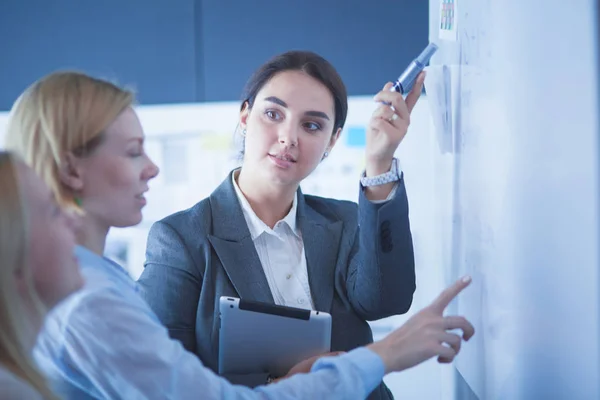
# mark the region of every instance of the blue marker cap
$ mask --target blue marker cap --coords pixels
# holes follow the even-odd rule
[[[429,43],[428,45],[400,76],[393,86],[390,90],[399,92],[402,94],[408,93],[412,88],[418,75],[422,71],[438,48],[437,44]]]
[[[429,62],[431,58],[438,49],[437,45],[433,43],[429,43],[427,47],[420,54],[415,61],[419,63],[424,67]]]

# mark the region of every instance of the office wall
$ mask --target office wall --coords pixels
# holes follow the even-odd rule
[[[121,1],[107,0],[101,2],[60,0],[2,0],[0,4],[0,97],[0,110],[8,110],[19,93],[33,81],[56,69],[75,68],[123,83],[132,84],[140,91],[140,101],[147,103],[166,103],[192,101],[196,99],[196,90],[194,84],[196,80],[195,59],[194,2],[190,0],[179,0],[175,2],[132,0]]]
[[[100,2],[63,0],[2,0],[0,7],[0,110],[8,110],[19,93],[34,80],[56,69],[75,68],[132,85],[137,89],[141,104],[155,104],[237,100],[240,96],[244,83],[253,70],[274,54],[291,49],[310,49],[323,55],[336,66],[344,79],[351,95],[373,94],[388,80],[393,80],[427,42],[428,4],[423,1],[397,0],[381,0],[373,3],[356,0],[281,2],[258,0],[250,2],[205,0],[105,0]]]

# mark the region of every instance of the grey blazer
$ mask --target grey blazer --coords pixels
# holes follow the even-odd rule
[[[414,252],[409,224],[408,205],[404,184],[401,180],[393,198],[383,203],[372,203],[360,192],[359,204],[306,195],[298,191],[297,220],[303,237],[311,293],[316,309],[332,314],[332,351],[347,351],[373,342],[369,321],[407,312],[410,308],[415,287]],[[189,209],[171,215],[153,225],[148,236],[145,267],[139,281],[143,296],[169,331],[172,338],[179,340],[186,349],[198,355],[204,365],[218,372],[219,296],[231,296],[274,304],[274,300],[235,192],[230,175],[210,196]],[[234,383],[255,386],[266,383],[266,373],[226,377]],[[368,399],[393,398],[383,383]]]

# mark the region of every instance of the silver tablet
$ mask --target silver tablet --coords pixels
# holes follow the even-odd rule
[[[219,363],[219,374],[269,373],[275,376],[283,376],[297,363],[313,356],[329,352],[331,344],[331,316],[327,313],[243,300],[237,298],[222,296],[220,300]]]

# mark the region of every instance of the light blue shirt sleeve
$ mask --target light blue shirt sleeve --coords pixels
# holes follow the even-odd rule
[[[61,379],[66,380],[72,385],[84,388],[93,397],[116,399],[352,399],[364,399],[383,380],[384,368],[381,358],[366,348],[359,349],[338,357],[325,358],[316,363],[311,374],[301,374],[270,385],[252,389],[241,386],[234,386],[202,365],[198,358],[185,350],[179,342],[170,339],[167,330],[161,325],[144,301],[135,293],[135,299],[127,297],[116,288],[104,288],[79,297],[75,306],[71,307],[67,323],[62,326],[62,346],[53,363],[59,366]],[[43,342],[40,348],[43,353],[49,354],[43,347]]]

